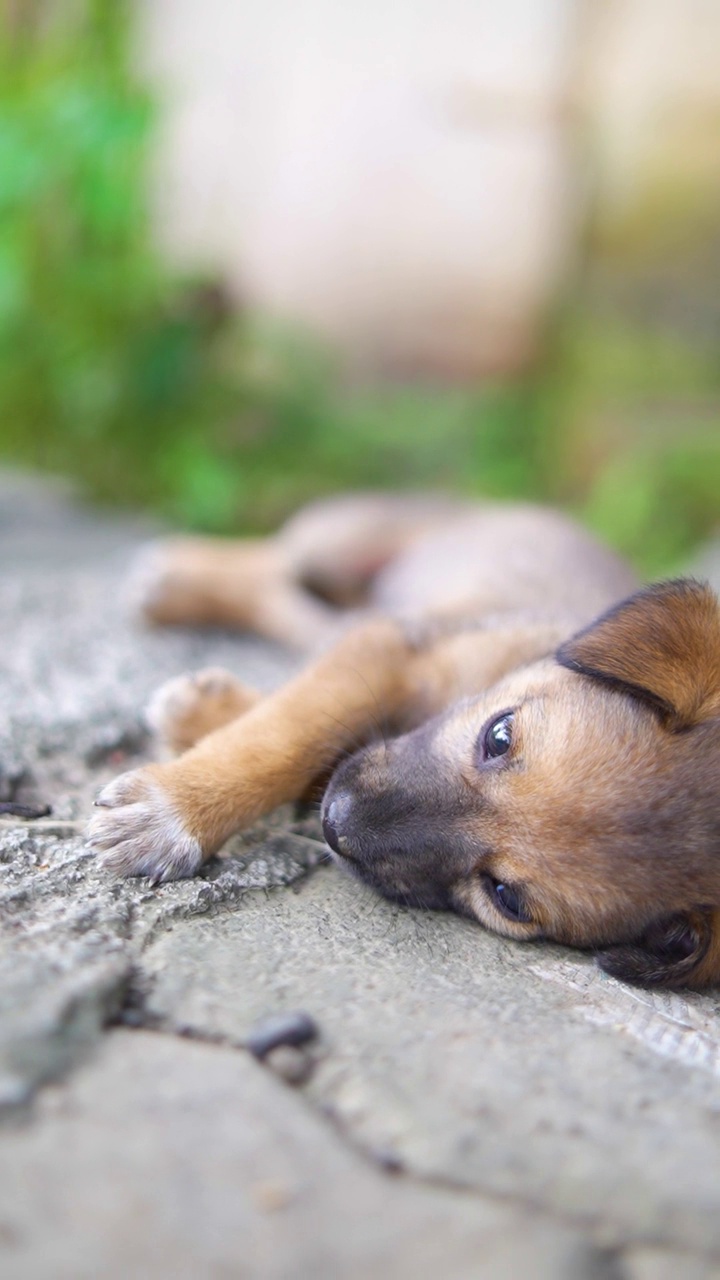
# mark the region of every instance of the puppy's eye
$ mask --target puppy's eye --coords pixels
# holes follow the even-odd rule
[[[485,760],[497,758],[507,753],[511,749],[513,738],[513,726],[514,716],[512,712],[506,712],[488,724],[481,733],[480,745],[482,758]]]
[[[485,880],[488,893],[494,903],[507,918],[520,923],[530,923],[532,918],[524,906],[519,890],[490,876],[486,876]]]

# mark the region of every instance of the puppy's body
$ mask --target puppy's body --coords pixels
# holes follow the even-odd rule
[[[370,608],[387,616],[422,619],[442,613],[487,624],[493,614],[535,616],[571,626],[587,621],[638,586],[630,568],[570,520],[553,511],[530,506],[459,503],[425,496],[360,495],[318,502],[292,518],[273,539],[243,541],[178,538],[151,550],[137,573],[139,602],[149,620],[161,623],[208,623],[243,626],[278,640],[310,649],[326,642],[347,625],[349,609]]]
[[[671,584],[626,598],[637,586],[628,568],[566,518],[534,508],[452,506],[443,500],[371,496],[322,503],[295,518],[276,538],[251,544],[180,540],[164,549],[145,608],[155,620],[234,623],[294,643],[331,646],[292,683],[262,700],[219,673],[175,684],[156,699],[153,716],[175,748],[191,747],[179,760],[126,775],[104,791],[90,837],[116,871],[165,879],[191,873],[234,831],[275,805],[301,796],[351,751],[333,773],[323,803],[324,832],[338,859],[387,896],[423,906],[453,908],[515,938],[545,937],[605,949],[604,966],[630,980],[671,984],[712,981],[720,972],[716,906],[720,906],[720,804],[716,796],[720,745],[720,618],[713,594],[694,583]]]

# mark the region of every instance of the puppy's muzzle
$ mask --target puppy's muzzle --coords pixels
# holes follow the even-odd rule
[[[388,898],[407,904],[443,909],[450,904],[450,888],[456,876],[455,849],[464,843],[455,823],[457,806],[452,787],[433,755],[423,759],[416,750],[417,738],[408,736],[390,742],[368,746],[340,764],[329,783],[321,809],[324,836],[338,863]]]
[[[343,833],[349,822],[353,803],[352,795],[344,790],[334,795],[322,812],[322,828],[326,842],[335,853],[345,857],[350,857],[347,838]]]

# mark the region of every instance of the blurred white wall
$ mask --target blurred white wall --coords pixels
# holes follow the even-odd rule
[[[584,181],[572,130],[577,111],[590,113],[605,187],[620,201],[631,199],[634,180],[659,128],[667,133],[667,116],[692,97],[717,99],[720,39],[719,0],[354,0],[143,0],[137,5],[139,58],[162,93],[165,109],[157,166],[157,226],[163,242],[182,262],[219,268],[240,297],[279,315],[303,322],[344,349],[358,368],[468,376],[519,367],[532,356],[543,314],[572,266],[581,229]]]

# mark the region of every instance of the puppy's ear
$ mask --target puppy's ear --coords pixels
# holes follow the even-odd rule
[[[632,596],[562,645],[557,654],[558,662],[572,670],[625,689],[653,704],[666,718],[670,727],[677,729],[688,727],[720,711],[720,604],[708,585],[689,579],[682,579],[655,585]]]
[[[716,913],[709,909],[698,909],[692,912],[675,914],[653,923],[636,942],[611,947],[596,954],[597,963],[604,972],[622,981],[637,986],[669,989],[688,986],[702,986],[718,981],[715,935]]]

